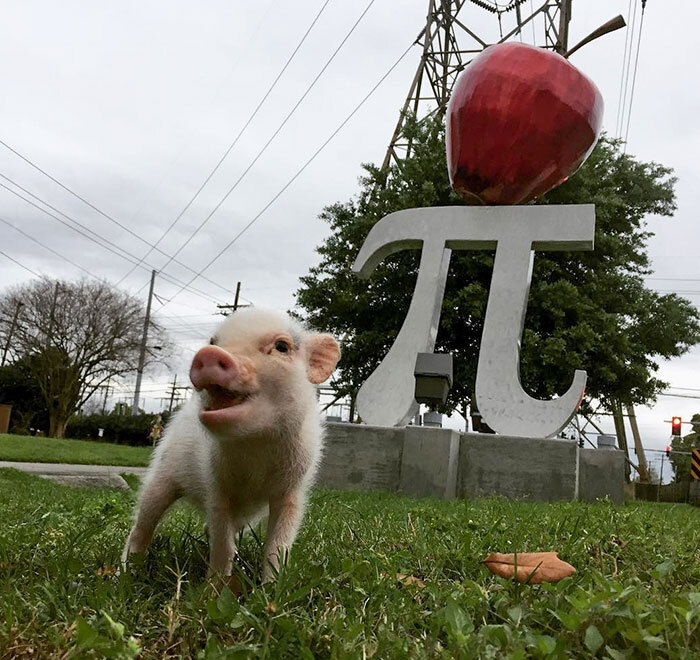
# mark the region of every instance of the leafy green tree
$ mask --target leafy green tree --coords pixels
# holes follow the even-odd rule
[[[14,355],[26,358],[32,375],[40,388],[45,407],[49,412],[49,436],[63,438],[67,422],[75,412],[109,379],[136,372],[145,314],[141,301],[103,281],[80,280],[72,282],[42,278],[8,289],[0,298],[0,340],[6,339],[12,326],[8,321],[19,302],[23,303],[11,337]],[[154,327],[150,336],[161,346],[168,346],[164,332]],[[154,362],[150,352],[146,364]]]
[[[589,252],[537,252],[521,351],[521,375],[524,387],[535,397],[548,398],[567,389],[576,368],[585,369],[589,375],[587,396],[600,401],[609,408],[620,403],[640,404],[650,402],[666,385],[657,377],[658,359],[679,356],[700,340],[700,316],[690,302],[674,294],[662,295],[644,286],[643,276],[651,272],[646,247],[649,236],[644,219],[649,214],[671,216],[676,208],[672,170],[657,164],[641,162],[621,151],[620,142],[603,136],[583,167],[571,178],[536,202],[540,204],[592,203],[596,205],[596,249]],[[414,146],[412,157],[384,172],[372,165],[365,165],[359,195],[347,202],[328,205],[319,216],[330,225],[331,234],[317,249],[321,260],[301,281],[296,300],[310,325],[335,332],[344,341],[343,359],[333,385],[340,394],[352,397],[389,349],[402,324],[412,296],[418,265],[419,251],[404,251],[384,260],[367,281],[360,280],[349,270],[370,228],[386,214],[408,208],[463,204],[450,187],[446,165],[442,119],[418,123],[409,121],[406,131]],[[455,360],[455,378],[445,412],[457,410],[465,416],[473,395],[477,360],[493,262],[492,251],[453,251],[435,351],[453,353]]]
[[[700,449],[700,414],[694,414],[691,419],[692,427],[692,432],[683,436],[674,437],[671,443],[672,450],[683,452],[690,452],[693,448]],[[674,482],[688,481],[690,478],[690,456],[681,454],[674,454],[673,451],[670,455],[670,461],[674,470]]]

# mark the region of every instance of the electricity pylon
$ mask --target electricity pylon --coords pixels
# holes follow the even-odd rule
[[[572,0],[539,0],[539,8],[533,8],[533,1],[529,0],[526,12],[524,6],[528,0],[493,1],[485,0],[429,0],[426,22],[415,42],[423,47],[421,57],[381,167],[386,168],[393,162],[400,163],[411,154],[412,144],[401,135],[406,113],[414,114],[419,120],[431,114],[444,114],[457,75],[471,60],[487,46],[512,40],[527,41],[563,54],[568,51],[568,35]],[[496,20],[491,25],[491,30],[481,30],[478,35],[473,23],[478,14],[485,11],[492,14]]]

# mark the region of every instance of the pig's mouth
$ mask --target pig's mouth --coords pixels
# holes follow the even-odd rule
[[[231,389],[217,385],[206,386],[203,394],[202,407],[199,414],[200,420],[210,430],[227,428],[232,424],[242,422],[250,416],[251,408],[251,403],[255,393]]]
[[[216,385],[206,388],[208,396],[203,408],[204,411],[216,411],[231,408],[242,404],[251,398],[252,393],[232,390]]]

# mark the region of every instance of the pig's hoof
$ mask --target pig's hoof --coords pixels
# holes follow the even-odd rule
[[[126,572],[130,569],[138,569],[145,564],[146,553],[144,552],[138,553],[125,551],[122,555],[117,570],[117,575],[121,575],[123,571]]]

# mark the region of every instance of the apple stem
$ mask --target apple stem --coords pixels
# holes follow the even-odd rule
[[[622,15],[618,15],[601,26],[592,32],[586,37],[565,53],[564,56],[567,59],[575,52],[588,43],[604,35],[622,28],[625,27],[626,23]]]

